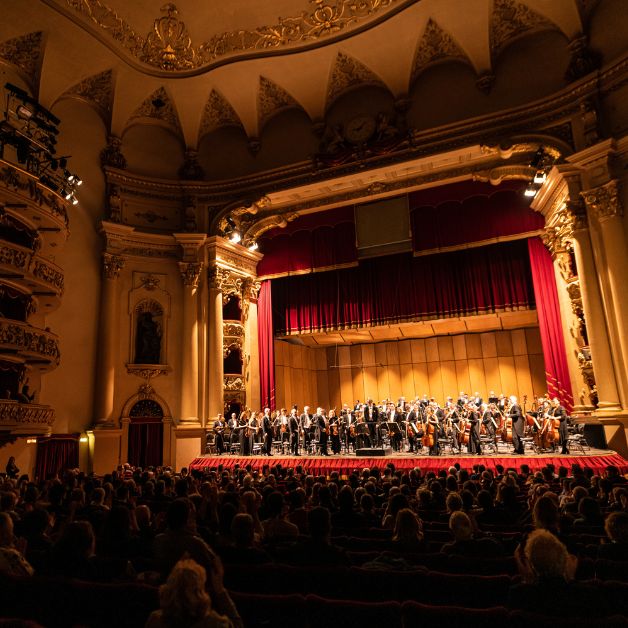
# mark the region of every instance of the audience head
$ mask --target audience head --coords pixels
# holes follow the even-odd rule
[[[318,541],[325,541],[329,539],[331,528],[331,518],[329,510],[321,507],[316,507],[308,512],[308,522],[309,532],[312,539]]]
[[[568,552],[564,544],[560,542],[556,536],[547,530],[536,530],[528,536],[525,548],[525,556],[529,566],[533,574],[537,579],[542,579],[565,578],[567,563]]]
[[[418,516],[410,508],[404,508],[398,512],[396,517],[393,536],[393,541],[414,541],[423,539],[422,523]]]
[[[234,516],[231,525],[231,533],[234,544],[239,547],[247,548],[252,546],[254,541],[254,522],[252,516],[247,513],[239,513]]]
[[[612,512],[607,518],[605,524],[605,530],[608,537],[614,543],[628,544],[628,513],[624,512]]]
[[[206,591],[206,573],[204,568],[191,559],[184,559],[176,563],[169,576],[166,583],[160,587],[159,595],[161,608],[164,620],[163,624],[167,626],[190,626],[201,620],[208,614],[211,605],[209,596]]]
[[[464,541],[472,539],[473,535],[473,529],[471,521],[468,515],[463,512],[459,511],[451,514],[449,521],[449,527],[453,534],[456,541]]]

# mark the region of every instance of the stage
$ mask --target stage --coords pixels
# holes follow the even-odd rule
[[[328,475],[335,470],[343,475],[366,468],[384,468],[391,462],[397,469],[406,471],[417,467],[423,472],[445,469],[457,463],[464,469],[470,469],[480,464],[492,470],[498,465],[519,470],[522,464],[527,464],[533,472],[552,463],[557,468],[563,466],[569,468],[574,464],[593,469],[597,475],[610,465],[616,465],[622,474],[628,472],[628,461],[612,450],[591,449],[585,453],[564,455],[548,454],[513,455],[505,452],[492,455],[475,456],[467,454],[434,456],[416,455],[409,453],[399,453],[382,457],[348,455],[308,456],[273,455],[271,456],[208,455],[196,458],[189,464],[189,468],[199,470],[232,469],[237,465],[242,468],[249,465],[256,470],[261,470],[264,465],[274,466],[279,464],[283,467],[292,467],[301,466],[307,473],[315,475]]]

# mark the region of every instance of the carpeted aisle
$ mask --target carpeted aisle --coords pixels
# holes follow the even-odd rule
[[[335,456],[331,457],[255,456],[244,457],[227,455],[223,456],[210,455],[194,459],[189,465],[189,469],[217,469],[220,465],[224,469],[231,469],[237,465],[243,468],[250,464],[253,469],[260,469],[265,465],[271,466],[280,464],[284,467],[293,467],[300,465],[309,474],[327,475],[334,470],[343,475],[366,468],[384,468],[392,462],[397,470],[410,470],[417,467],[424,472],[440,470],[459,463],[463,469],[471,469],[476,465],[481,464],[490,469],[494,469],[499,464],[507,468],[519,469],[522,464],[526,464],[534,471],[542,468],[551,463],[557,468],[563,466],[569,468],[574,464],[593,469],[595,473],[600,473],[609,465],[616,465],[622,473],[628,473],[628,461],[614,451],[607,454],[595,455],[581,455],[491,456],[472,456],[453,457],[449,456],[431,457],[394,456],[380,457]]]

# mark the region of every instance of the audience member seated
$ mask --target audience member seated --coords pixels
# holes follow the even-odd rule
[[[598,558],[616,561],[628,561],[628,513],[624,512],[612,512],[607,518],[605,525],[605,529],[609,542],[599,546],[597,554]]]
[[[146,624],[146,628],[227,628],[244,626],[241,619],[222,582],[222,572],[215,571],[212,576],[211,588],[213,592],[211,599],[206,590],[206,572],[199,564],[189,559],[178,561],[174,567],[165,584],[160,587],[160,610],[153,611]],[[220,614],[212,609],[212,600],[214,603],[220,598],[220,606],[225,614]]]
[[[95,538],[91,524],[84,521],[66,523],[60,538],[53,547],[51,556],[50,571],[55,575],[91,581],[101,580],[95,558]]]
[[[283,495],[276,491],[269,494],[266,502],[266,506],[268,517],[262,523],[264,531],[264,540],[268,542],[280,541],[292,539],[296,539],[299,534],[299,530],[296,525],[285,519],[286,510]]]
[[[246,513],[238,513],[234,518],[232,522],[232,545],[221,548],[220,553],[224,562],[228,564],[259,564],[272,562],[272,557],[264,550],[255,546],[254,541],[255,536],[254,525],[254,521],[250,514]]]
[[[28,563],[23,554],[23,547],[19,548],[15,545],[13,520],[6,512],[0,512],[0,573],[13,576],[31,576],[34,572],[32,566]]]
[[[348,565],[349,561],[344,550],[332,544],[330,540],[331,526],[331,519],[329,511],[322,507],[316,507],[308,512],[308,520],[309,538],[297,544],[294,551],[295,564],[304,565]]]
[[[463,512],[453,512],[450,518],[449,527],[454,537],[454,541],[443,545],[441,549],[441,553],[453,555],[482,558],[494,557],[503,555],[503,550],[499,543],[491,538],[473,538],[473,525],[468,515]]]
[[[536,530],[529,535],[525,548],[524,559],[521,563],[521,569],[524,579],[524,583],[514,584],[509,591],[508,606],[513,609],[518,609],[541,614],[563,617],[604,616],[609,614],[604,601],[595,588],[585,584],[568,582],[575,570],[576,559],[568,554],[566,547],[548,530]]]
[[[423,525],[420,519],[411,509],[406,508],[398,511],[392,539],[392,549],[397,552],[405,554],[425,552],[426,546],[423,530]]]

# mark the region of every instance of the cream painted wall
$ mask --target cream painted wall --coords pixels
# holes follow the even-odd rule
[[[64,100],[54,108],[54,112],[61,120],[57,155],[71,155],[70,164],[71,170],[78,173],[84,181],[78,192],[79,204],[70,209],[70,235],[63,249],[59,251],[54,260],[64,271],[65,289],[60,308],[46,318],[46,325],[60,337],[61,365],[42,379],[39,401],[52,406],[57,410],[53,433],[81,432],[90,426],[92,421],[94,386],[94,370],[96,358],[100,292],[102,240],[97,231],[97,224],[103,214],[104,200],[104,181],[99,161],[99,153],[105,142],[105,131],[101,119],[90,107],[76,101]]]

